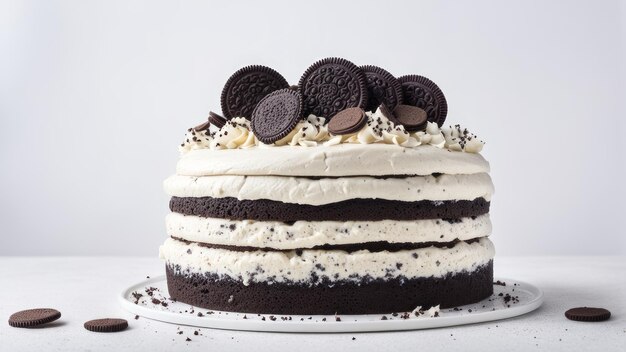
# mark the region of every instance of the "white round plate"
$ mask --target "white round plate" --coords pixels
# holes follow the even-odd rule
[[[277,332],[355,332],[411,330],[453,326],[498,320],[517,316],[536,310],[543,303],[543,294],[540,289],[530,284],[515,280],[499,278],[498,281],[505,282],[506,286],[494,284],[494,294],[481,302],[449,309],[441,309],[436,317],[430,317],[428,311],[417,314],[410,312],[401,312],[386,314],[324,316],[320,315],[279,315],[212,311],[173,301],[169,297],[165,276],[158,276],[135,284],[124,290],[119,297],[120,304],[127,310],[137,315],[147,318],[175,324],[220,329]],[[132,293],[140,293],[141,297],[136,297]]]

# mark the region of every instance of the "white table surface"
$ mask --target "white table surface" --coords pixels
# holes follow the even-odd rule
[[[118,305],[117,296],[122,289],[149,276],[163,274],[163,265],[157,258],[101,257],[88,258],[72,257],[0,257],[0,316],[4,321],[0,326],[0,351],[95,351],[104,350],[127,351],[262,351],[266,350],[301,351],[357,350],[364,351],[523,351],[534,350],[557,351],[626,351],[626,257],[532,257],[496,258],[495,265],[496,276],[507,277],[530,282],[545,290],[545,304],[536,311],[518,318],[458,327],[402,332],[321,334],[263,333],[200,329],[200,335],[194,336],[194,328],[168,324],[141,318],[137,320]],[[51,307],[61,311],[62,318],[48,327],[37,329],[20,329],[11,327],[5,322],[11,314],[19,310],[39,307]],[[613,314],[611,320],[601,323],[582,323],[567,320],[562,314],[569,308],[577,306],[594,306],[608,308]],[[100,334],[87,331],[83,328],[84,321],[104,317],[122,317],[129,321],[130,327],[122,333]]]

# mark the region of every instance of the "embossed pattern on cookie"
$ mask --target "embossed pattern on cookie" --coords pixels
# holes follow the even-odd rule
[[[360,66],[366,77],[368,93],[368,103],[365,111],[375,111],[383,102],[392,112],[396,106],[403,103],[403,97],[401,84],[391,73],[379,67],[371,65]]]
[[[300,80],[299,85],[303,98],[303,111],[305,116],[312,114],[318,116],[327,118],[328,122],[337,113],[347,108],[354,107],[366,108],[368,100],[368,95],[365,74],[354,64],[347,60],[339,58],[327,58],[316,62],[306,70]]]
[[[252,112],[260,100],[272,92],[281,89],[290,87],[285,78],[276,71],[268,67],[259,65],[254,65],[245,67],[235,72],[227,81],[222,91],[221,98],[221,105],[224,116],[229,120],[235,117],[244,117],[250,119]]]
[[[299,92],[286,88],[271,93],[260,101],[252,113],[251,128],[256,137],[262,142],[268,144],[272,143],[284,137],[290,133],[301,118],[302,104],[302,98]]]
[[[445,97],[441,90],[434,82],[427,78],[419,75],[408,75],[397,78],[401,84],[403,93],[404,104],[415,106],[420,108],[426,111],[428,117],[428,121],[437,123],[441,127],[445,121],[448,109]]]

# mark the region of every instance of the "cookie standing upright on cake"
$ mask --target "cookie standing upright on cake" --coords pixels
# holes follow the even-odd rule
[[[363,71],[353,63],[347,60],[339,58],[327,58],[316,62],[307,69],[302,76],[299,83],[299,89],[303,96],[304,112],[305,115],[312,114],[330,119],[337,113],[345,108],[354,107],[366,108],[368,101],[368,92],[367,88],[366,77]]]

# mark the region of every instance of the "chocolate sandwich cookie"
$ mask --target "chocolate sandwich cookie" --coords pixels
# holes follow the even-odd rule
[[[316,62],[306,70],[299,82],[300,91],[303,97],[303,111],[305,116],[313,114],[319,117],[324,117],[330,120],[340,111],[352,107],[366,108],[368,101],[368,95],[365,75],[361,69],[351,62],[347,60],[339,58],[327,58]]]
[[[299,92],[286,88],[274,92],[263,98],[257,105],[252,113],[251,128],[256,137],[262,142],[268,144],[272,143],[288,135],[293,129],[301,118],[302,106],[302,98]]]
[[[428,121],[427,118],[427,113],[422,109],[415,106],[407,105],[398,105],[395,109],[393,113],[396,118],[400,124],[404,126],[406,131],[411,132],[416,132],[425,129]]]
[[[209,119],[209,123],[219,128],[221,128],[225,125],[227,121],[225,118],[218,114],[211,111],[210,110],[208,121]]]
[[[565,314],[566,317],[571,320],[585,322],[596,322],[608,320],[611,316],[611,312],[604,308],[582,307],[573,308],[566,311]]]
[[[205,131],[209,129],[210,125],[211,125],[210,118],[207,121],[201,124],[194,127],[193,130],[197,132]]]
[[[329,132],[335,135],[341,135],[354,133],[360,130],[366,123],[367,119],[364,110],[358,107],[354,107],[343,110],[336,114],[333,119],[329,122],[328,127]]]
[[[380,111],[384,117],[385,117],[390,121],[394,123],[394,125],[399,125],[401,124],[390,109],[384,103],[380,103],[382,104],[379,106]]]
[[[427,114],[428,121],[437,123],[441,127],[445,121],[448,109],[446,100],[444,94],[436,84],[428,78],[418,75],[408,75],[397,78],[401,84],[403,94],[404,104],[415,106],[425,110]]]
[[[391,73],[379,67],[371,65],[366,65],[359,68],[365,73],[368,92],[368,103],[365,110],[370,111],[374,111],[383,103],[387,105],[392,111],[398,105],[403,103],[403,96],[401,84]]]
[[[117,332],[125,330],[128,326],[128,322],[124,319],[106,318],[102,319],[91,320],[84,323],[84,328],[90,331],[97,332]]]
[[[47,308],[39,308],[37,309],[32,309],[20,311],[15,313],[10,316],[8,321],[9,325],[13,327],[26,328],[34,327],[55,321],[61,317],[61,313],[55,309]]]
[[[224,116],[229,120],[235,117],[244,117],[249,119],[255,107],[261,99],[270,93],[277,90],[290,87],[285,78],[276,71],[266,66],[254,65],[242,68],[233,74],[227,81],[222,91],[221,98],[221,105]]]

